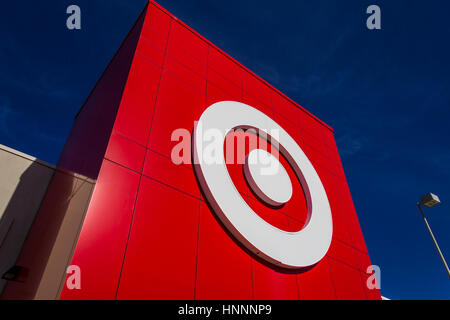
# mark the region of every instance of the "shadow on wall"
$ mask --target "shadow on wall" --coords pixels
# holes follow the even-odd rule
[[[88,205],[94,184],[94,181],[72,173],[54,168],[31,157],[25,158],[2,149],[0,155],[0,173],[2,178],[0,188],[0,275],[10,280],[0,279],[0,285],[1,299],[57,299],[62,285],[65,279],[65,270],[70,261],[75,243]]]

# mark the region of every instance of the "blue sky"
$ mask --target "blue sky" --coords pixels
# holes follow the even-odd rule
[[[431,191],[441,196],[442,204],[425,212],[445,255],[450,259],[450,142],[450,41],[450,25],[447,21],[450,5],[449,1],[381,1],[347,0],[287,1],[245,0],[211,1],[159,0],[160,4],[239,61],[333,127],[354,201],[373,263],[381,267],[381,294],[394,299],[450,299],[450,281],[414,204],[421,195]],[[0,29],[0,143],[55,164],[72,124],[73,118],[144,6],[146,0],[48,0],[44,1],[8,1],[2,4]],[[66,30],[66,7],[72,4],[80,5],[82,13],[82,31]],[[370,31],[365,27],[366,9],[371,4],[380,5],[382,14],[382,30]]]

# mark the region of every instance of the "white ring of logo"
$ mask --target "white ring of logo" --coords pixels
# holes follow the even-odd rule
[[[332,214],[326,193],[318,174],[305,154],[295,141],[283,128],[270,118],[258,110],[245,104],[233,101],[222,101],[212,105],[204,111],[194,129],[192,150],[194,159],[194,168],[201,187],[208,202],[218,217],[227,228],[243,245],[262,258],[271,263],[286,268],[296,269],[311,267],[320,261],[326,255],[332,239]],[[303,229],[297,232],[287,232],[279,229],[266,222],[251,209],[236,189],[227,170],[223,148],[220,155],[222,162],[211,164],[201,161],[202,139],[199,127],[205,131],[209,129],[218,129],[222,132],[226,133],[235,128],[253,128],[258,132],[271,138],[267,130],[278,130],[279,134],[278,144],[280,153],[286,158],[293,169],[303,188],[307,204],[307,220]]]

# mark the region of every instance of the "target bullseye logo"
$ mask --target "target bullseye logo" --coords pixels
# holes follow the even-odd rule
[[[244,172],[246,180],[254,193],[266,204],[276,207],[280,206],[289,201],[292,195],[292,184],[288,174],[284,168],[276,158],[265,150],[255,149],[249,153],[244,164]],[[277,170],[271,174],[264,174],[264,170],[267,166],[267,163],[263,163],[260,159],[264,159],[264,158],[271,162],[268,166],[272,168],[277,168]]]
[[[330,245],[332,237],[332,215],[326,192],[318,175],[308,158],[292,137],[279,125],[269,117],[253,107],[234,101],[223,101],[211,105],[202,114],[194,130],[192,141],[192,149],[195,171],[201,188],[211,208],[231,234],[247,248],[268,262],[284,268],[297,269],[310,267],[319,262],[325,255]],[[254,130],[257,135],[271,141],[272,146],[278,149],[292,168],[304,191],[307,204],[307,220],[303,229],[294,233],[278,229],[261,218],[246,202],[240,195],[227,170],[223,148],[219,148],[221,162],[212,162],[202,161],[202,149],[203,139],[201,131],[218,130],[225,134],[239,128]],[[276,157],[261,149],[257,149],[250,152],[246,158],[244,166],[245,178],[258,198],[269,205],[278,206],[288,202],[292,195],[292,183],[287,173]],[[262,174],[268,163],[279,167],[274,174]],[[262,158],[266,160],[264,166],[257,160]],[[270,132],[278,132],[276,138]]]

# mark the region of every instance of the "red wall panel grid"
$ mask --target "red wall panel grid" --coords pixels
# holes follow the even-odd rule
[[[80,266],[82,273],[82,290],[63,289],[60,299],[380,299],[379,290],[369,290],[366,285],[367,276],[366,271],[370,261],[333,137],[332,129],[203,38],[152,0],[148,5],[136,49],[92,198],[71,263]],[[171,141],[171,133],[179,127],[191,132],[194,128],[194,123],[211,104],[225,99],[245,103],[261,111],[281,125],[295,140],[309,158],[323,183],[331,208],[333,220],[333,238],[327,254],[318,264],[306,271],[293,272],[274,267],[248,251],[227,231],[204,198],[192,166],[188,164],[174,164],[171,160],[171,150],[178,141]],[[300,184],[294,186],[295,196],[291,202],[281,209],[267,208],[248,190],[240,167],[228,168],[240,192],[250,206],[260,211],[263,219],[288,231],[299,231],[306,221],[306,201]]]

